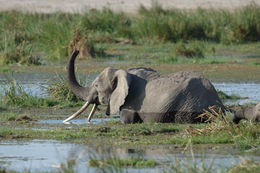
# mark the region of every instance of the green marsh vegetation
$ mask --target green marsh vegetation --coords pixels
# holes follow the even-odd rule
[[[12,11],[0,13],[0,49],[0,60],[1,64],[33,64],[38,65],[46,61],[64,59],[68,57],[73,49],[77,48],[87,52],[93,57],[102,58],[119,58],[140,59],[150,55],[148,50],[142,54],[136,53],[137,46],[146,50],[150,47],[157,48],[158,51],[152,51],[154,60],[165,63],[170,62],[174,63],[178,62],[205,63],[223,63],[231,61],[212,58],[209,60],[202,60],[219,54],[219,46],[223,50],[227,49],[230,45],[235,45],[246,48],[248,44],[253,44],[257,49],[259,55],[259,48],[258,44],[260,36],[260,7],[254,4],[231,11],[225,10],[203,9],[187,10],[172,9],[166,10],[157,4],[153,4],[152,8],[148,9],[141,6],[137,14],[131,15],[122,12],[118,13],[112,11],[108,9],[98,10],[90,10],[81,14],[54,13],[50,14],[26,13]],[[186,58],[182,58],[186,56],[188,60],[178,60]],[[116,47],[122,46],[124,50]]]
[[[64,78],[58,75],[52,80],[56,81],[51,83],[47,88],[48,96],[44,97],[34,96],[30,93],[29,93],[14,79],[7,79],[5,83],[6,87],[4,87],[4,93],[0,95],[1,102],[2,106],[6,107],[21,108],[31,108],[29,107],[36,108],[57,107],[73,107],[81,105],[83,102],[73,94]],[[39,87],[41,87],[40,84]]]
[[[53,99],[46,99],[33,96],[25,91],[21,85],[14,80],[7,80],[6,84],[7,86],[8,87],[4,88],[4,94],[1,94],[0,97],[3,103],[1,104],[7,105],[13,107],[49,107],[56,105],[57,103],[58,102]]]
[[[150,145],[169,144],[183,147],[189,143],[195,146],[199,146],[199,144],[231,144],[243,151],[256,149],[260,144],[260,133],[259,124],[243,121],[238,125],[232,124],[230,116],[224,118],[223,114],[215,113],[205,113],[204,115],[209,116],[211,120],[211,123],[197,124],[152,123],[132,124],[125,125],[120,122],[109,122],[102,124],[88,124],[88,126],[84,125],[70,125],[74,128],[69,128],[65,125],[53,125],[54,128],[49,128],[43,127],[39,124],[13,121],[15,115],[10,115],[5,118],[1,118],[0,124],[1,122],[0,134],[1,138],[22,139],[51,139],[69,141],[73,141],[79,143],[94,144],[100,142],[110,145],[123,145],[132,146],[139,145],[143,146]],[[13,128],[14,125],[21,128]],[[0,116],[5,116],[4,113]]]
[[[141,158],[129,158],[125,159],[115,158],[111,158],[107,159],[102,159],[98,160],[96,159],[92,159],[89,161],[89,165],[92,167],[110,167],[108,166],[117,167],[138,167],[136,168],[143,167],[154,167],[159,164],[155,162],[157,161],[151,160],[149,160]]]

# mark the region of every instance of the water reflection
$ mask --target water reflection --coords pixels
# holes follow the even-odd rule
[[[74,169],[77,172],[96,172],[97,168],[93,167],[89,167],[89,160],[92,158],[96,159],[113,158],[117,157],[126,158],[136,157],[155,160],[155,161],[161,164],[155,168],[141,168],[137,169],[133,168],[128,168],[128,171],[135,172],[145,171],[146,172],[158,172],[159,170],[168,169],[169,165],[174,163],[178,160],[186,163],[187,164],[194,164],[194,160],[198,166],[202,164],[200,163],[208,164],[213,161],[214,168],[217,170],[227,168],[241,161],[242,158],[250,158],[259,162],[260,158],[259,153],[254,155],[248,153],[240,154],[239,151],[229,146],[215,146],[214,149],[207,147],[197,148],[191,151],[189,149],[186,151],[179,149],[175,146],[169,145],[150,146],[145,148],[137,147],[130,147],[124,146],[118,147],[112,146],[108,146],[101,144],[97,144],[94,146],[88,146],[80,144],[66,143],[60,142],[53,140],[42,140],[22,141],[12,140],[10,141],[0,141],[0,162],[2,167],[5,167],[9,170],[17,170],[15,171],[28,170],[34,172],[41,171],[39,172],[50,171],[58,171],[57,167],[60,167],[61,163],[66,165],[69,161],[75,162]]]
[[[105,123],[109,121],[114,121],[112,120],[118,121],[119,119],[119,117],[114,117],[116,118],[92,118],[90,123],[89,121],[88,123],[88,119],[87,118],[81,119],[74,119],[70,121],[70,124],[73,125],[78,124],[76,125],[85,124],[101,124]],[[63,120],[38,120],[40,121],[36,121],[35,123],[44,124],[59,124],[63,123]]]

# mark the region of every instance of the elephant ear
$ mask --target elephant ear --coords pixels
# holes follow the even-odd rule
[[[116,114],[119,110],[122,105],[123,105],[128,94],[129,87],[131,82],[131,78],[130,74],[128,74],[125,70],[121,70],[121,69],[117,71],[116,70],[115,75],[113,80],[113,84],[115,88],[111,95],[110,100],[110,113],[112,114]]]

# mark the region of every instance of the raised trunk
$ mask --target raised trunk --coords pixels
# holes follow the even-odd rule
[[[77,56],[79,53],[79,51],[75,50],[71,56],[71,57],[68,63],[67,70],[67,77],[69,86],[74,94],[78,97],[83,99],[86,100],[88,93],[88,87],[83,87],[77,82],[75,74],[75,70],[74,66],[75,60]]]

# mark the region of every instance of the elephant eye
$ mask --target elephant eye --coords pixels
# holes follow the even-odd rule
[[[98,84],[95,84],[94,87],[97,88],[98,88]]]

